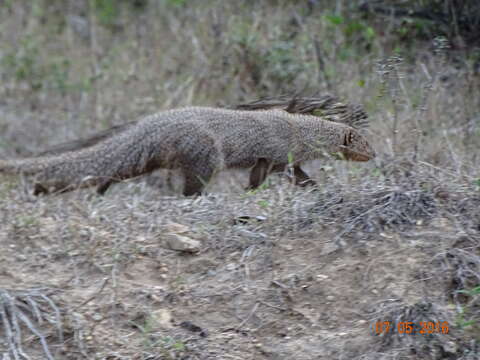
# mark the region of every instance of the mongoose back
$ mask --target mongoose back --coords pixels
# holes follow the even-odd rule
[[[286,95],[271,97],[267,97],[257,100],[233,106],[231,109],[240,110],[257,110],[280,109],[290,113],[305,114],[316,116],[326,120],[342,123],[357,129],[364,129],[368,127],[367,115],[360,105],[342,102],[336,97],[328,94],[321,96],[296,96]],[[135,125],[137,121],[133,121],[111,127],[105,130],[96,133],[86,138],[61,143],[35,155],[37,157],[41,156],[59,154],[92,146]]]
[[[54,191],[67,191],[79,187],[96,185],[99,193],[103,193],[112,183],[144,174],[159,168],[181,169],[185,178],[184,195],[200,194],[204,186],[217,171],[227,168],[253,168],[249,187],[258,187],[267,174],[263,170],[267,164],[270,172],[283,168],[292,161],[296,179],[300,182],[309,181],[308,177],[299,167],[302,162],[334,154],[343,159],[357,161],[367,161],[375,157],[375,153],[364,136],[352,127],[310,115],[292,114],[282,110],[236,110],[201,107],[189,107],[160,112],[142,119],[109,136],[101,136],[85,148],[32,158],[13,160],[0,160],[0,173],[21,173],[36,176],[36,193]]]

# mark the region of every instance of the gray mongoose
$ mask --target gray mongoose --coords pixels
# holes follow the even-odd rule
[[[232,109],[243,110],[256,110],[279,109],[292,113],[315,115],[325,120],[343,123],[358,129],[363,129],[368,127],[367,115],[362,106],[355,104],[341,102],[335,97],[331,95],[298,96],[286,95],[266,98],[234,106]],[[36,156],[55,155],[71,151],[77,151],[94,145],[135,125],[136,121],[118,125],[97,133],[88,138],[62,143],[36,155]],[[255,189],[264,182],[268,174],[276,172],[284,172],[285,168],[284,164],[273,165],[265,159],[258,159],[256,165],[251,169],[249,185],[246,189]],[[297,165],[291,167],[294,183],[301,186],[316,185],[315,181],[309,178],[307,174]],[[100,193],[106,192],[108,185],[106,187],[99,189]],[[37,186],[40,192],[45,192],[44,188]]]
[[[334,154],[346,160],[367,161],[375,157],[375,153],[364,136],[352,127],[311,115],[293,114],[281,109],[255,110],[236,110],[201,107],[189,107],[160,112],[104,133],[69,148],[34,158],[14,160],[0,160],[0,173],[18,173],[36,176],[35,193],[54,191],[67,191],[79,187],[96,185],[99,193],[105,192],[110,184],[150,172],[158,168],[182,169],[185,179],[184,194],[188,196],[200,193],[215,172],[227,168],[252,168],[249,187],[254,188],[261,184],[269,172],[283,170],[291,161],[296,183],[304,184],[311,181],[299,166],[302,162]]]

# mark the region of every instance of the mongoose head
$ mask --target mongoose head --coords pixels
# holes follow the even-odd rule
[[[348,127],[342,132],[340,140],[341,145],[339,146],[338,153],[340,153],[340,157],[346,160],[355,161],[368,161],[375,158],[376,154],[374,150],[369,143],[366,138],[353,128]]]

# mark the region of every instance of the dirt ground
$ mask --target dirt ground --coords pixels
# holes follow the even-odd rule
[[[331,93],[346,101],[361,104],[369,116],[368,140],[378,153],[376,159],[363,164],[329,160],[308,163],[304,169],[319,184],[317,188],[297,188],[280,175],[274,175],[257,191],[246,193],[247,171],[220,172],[203,196],[188,199],[181,195],[181,179],[164,171],[114,185],[101,197],[90,188],[52,196],[32,196],[32,179],[0,175],[0,360],[49,359],[160,360],[290,360],[330,359],[349,360],[480,360],[480,183],[479,170],[480,52],[461,38],[456,27],[453,35],[410,16],[395,17],[391,11],[366,15],[354,1],[101,0],[0,1],[0,160],[30,156],[62,142],[78,139],[162,110],[186,106],[232,106],[266,96]],[[467,2],[444,1],[468,11]],[[173,250],[171,246],[188,246],[189,251]]]
[[[458,327],[458,314],[450,298],[454,266],[447,256],[453,251],[470,251],[474,239],[468,234],[459,232],[454,220],[438,214],[427,219],[420,216],[407,228],[385,226],[381,231],[356,230],[347,234],[344,224],[325,224],[316,206],[329,191],[329,186],[319,191],[299,189],[275,176],[267,188],[254,193],[241,191],[242,173],[225,173],[212,186],[210,195],[191,199],[139,182],[116,185],[102,198],[89,189],[55,196],[35,198],[13,182],[1,183],[2,212],[0,276],[2,287],[14,293],[16,289],[41,289],[61,308],[64,339],[60,344],[54,327],[43,327],[54,358],[138,359],[456,359],[474,352],[470,347],[473,334]],[[199,240],[201,244],[198,253],[185,253],[169,249],[167,245],[168,232],[176,232],[172,223],[186,225],[186,229],[178,231],[183,236]],[[37,336],[25,333],[24,350],[36,359],[45,358]],[[420,321],[449,322],[449,333],[420,334]],[[416,334],[400,334],[397,322],[411,321],[418,326]],[[394,328],[386,334],[376,334],[375,323],[389,321]],[[235,221],[239,216],[252,216],[246,223]]]

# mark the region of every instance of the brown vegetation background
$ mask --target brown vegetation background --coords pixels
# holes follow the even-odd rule
[[[327,160],[307,165],[308,172],[321,184],[317,191],[292,187],[284,178],[273,176],[260,191],[245,193],[246,175],[241,172],[221,173],[210,187],[210,194],[194,199],[182,198],[176,177],[169,178],[165,172],[115,186],[100,198],[89,189],[51,197],[32,197],[27,179],[1,178],[0,189],[0,353],[4,359],[43,358],[68,359],[475,359],[479,358],[480,227],[479,127],[480,121],[480,7],[476,1],[254,1],[126,0],[0,1],[0,158],[30,156],[58,143],[83,137],[164,109],[189,105],[229,106],[261,97],[292,93],[330,93],[364,105],[370,117],[369,137],[379,157],[366,165]],[[201,240],[200,253],[183,255],[166,247],[168,231]],[[449,333],[420,334],[420,322],[449,323]],[[375,335],[374,327],[377,321],[391,321],[394,330]],[[416,325],[416,334],[400,334],[396,325],[409,321]],[[234,221],[239,216],[260,217],[245,224]],[[172,229],[171,223],[184,224],[188,230]]]

